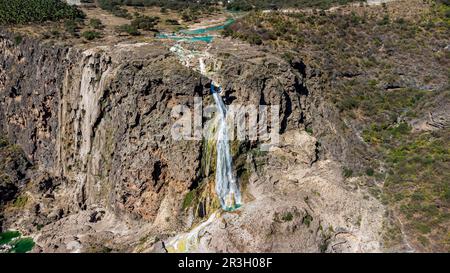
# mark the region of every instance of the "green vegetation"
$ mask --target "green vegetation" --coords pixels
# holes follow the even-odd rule
[[[57,21],[65,19],[85,18],[83,12],[74,6],[71,6],[60,0],[0,0],[0,24],[24,24],[34,22]]]
[[[340,5],[359,1],[361,0],[233,0],[226,4],[226,9],[237,11],[249,11],[255,9],[294,8],[303,8],[310,7],[322,9],[328,8],[334,5]],[[214,11],[217,7],[218,1],[214,0],[173,0],[169,1],[163,0],[99,0],[98,2],[100,7],[107,10],[113,10],[118,8],[119,6],[124,5],[140,7],[145,6],[156,6],[161,7],[161,11],[166,11],[167,9],[176,10],[184,10],[188,9],[195,10],[205,10]]]
[[[98,0],[98,4],[101,8],[110,12],[116,16],[131,19],[132,17],[124,6],[143,7],[145,6],[150,7],[154,6],[161,7],[161,12],[166,14],[168,9],[178,11],[183,19],[186,21],[190,21],[198,19],[201,15],[206,14],[210,14],[215,12],[219,10],[219,8],[216,1],[210,0],[204,0],[200,1],[192,0],[173,0],[169,1],[161,0],[132,0],[134,1],[126,0]]]
[[[184,197],[182,208],[185,209],[189,207],[193,204],[195,199],[197,199],[197,190],[195,189],[186,194],[185,199]]]
[[[15,35],[14,38],[14,43],[16,46],[21,44],[23,40],[23,37],[20,35]]]
[[[102,23],[100,19],[92,18],[89,22],[89,26],[94,29],[99,30],[104,29],[104,25]]]
[[[29,199],[27,194],[23,194],[18,197],[17,198],[13,203],[14,207],[19,208],[24,208],[28,202],[28,198]]]
[[[344,167],[342,173],[345,178],[349,178],[350,177],[353,175],[353,170],[346,167]]]
[[[366,175],[369,176],[373,176],[374,174],[374,170],[372,168],[368,168],[367,170],[366,168]]]
[[[446,208],[450,203],[450,129],[442,130],[444,131],[417,133],[411,133],[396,144],[390,142],[385,145],[387,161],[390,167],[389,174],[385,182],[385,193],[384,197],[387,202],[395,204],[406,218],[406,226],[412,234],[420,233],[423,238],[420,242],[434,241],[436,237],[441,238],[448,236],[448,225],[450,216]],[[447,243],[443,251],[449,251],[450,247]],[[444,247],[446,242],[439,242]]]
[[[291,212],[287,212],[283,214],[281,218],[281,220],[285,222],[292,221],[294,216],[293,217],[293,213]]]
[[[154,28],[157,23],[158,23],[160,19],[159,17],[155,17],[138,15],[135,17],[136,18],[132,20],[131,25],[132,26],[137,29],[141,29],[145,31],[156,31]]]
[[[9,143],[7,139],[4,137],[0,135],[0,148],[6,147]]]
[[[195,0],[173,0],[169,1],[165,0],[112,0],[98,0],[98,3],[101,8],[112,11],[116,9],[120,9],[120,6],[124,6],[124,5],[137,7],[150,6],[154,6],[161,7],[161,12],[165,13],[168,9],[175,10],[183,10],[187,9],[198,10],[208,10],[213,11],[217,1],[211,0],[203,0],[199,1]]]
[[[224,31],[223,35],[247,41],[253,44],[264,44],[279,50],[289,49],[294,52],[300,50],[304,52],[314,52],[321,62],[328,63],[328,67],[338,65],[346,65],[342,68],[357,68],[356,73],[386,64],[383,60],[379,60],[373,55],[383,44],[387,51],[396,48],[398,52],[414,52],[430,39],[441,39],[449,32],[450,24],[443,23],[449,21],[445,16],[445,8],[437,8],[425,16],[409,17],[396,17],[392,15],[388,15],[386,11],[339,13],[313,12],[281,13],[277,12],[269,13],[253,12],[229,26]],[[354,107],[354,103],[350,99],[346,104],[350,108]],[[384,20],[385,24],[377,24]],[[350,71],[349,76],[355,75]],[[390,37],[390,40],[386,40],[386,36]],[[435,30],[430,32],[430,28]],[[386,17],[390,18],[387,22]]]
[[[64,23],[64,27],[65,31],[75,37],[78,37],[79,35],[78,33],[80,29],[79,23],[81,23],[77,20],[75,20],[69,19],[71,20],[66,20]]]
[[[241,0],[235,0],[237,1],[233,1],[227,4],[226,8],[229,10],[234,11],[249,11],[253,9],[255,7],[249,2],[251,1]]]
[[[329,8],[334,5],[340,5],[347,4],[351,2],[357,2],[357,0],[235,0],[227,4],[227,9],[237,11],[249,11],[254,9],[258,10],[263,9],[291,8],[310,8],[325,9]]]
[[[125,33],[129,35],[136,36],[140,35],[141,34],[138,30],[136,26],[125,24],[126,25],[121,25],[117,27],[116,28],[116,32],[121,33]]]
[[[310,215],[308,214],[304,216],[302,220],[302,223],[306,225],[309,228],[310,225],[313,220],[313,217]]]
[[[166,19],[165,22],[166,24],[171,25],[180,25],[180,24],[177,20],[173,19]]]
[[[445,208],[450,204],[449,184],[450,178],[450,130],[446,129],[429,132],[412,132],[411,128],[407,122],[398,120],[413,118],[420,113],[421,106],[440,99],[434,97],[439,94],[410,89],[401,89],[394,92],[384,92],[384,95],[376,93],[375,97],[369,97],[376,110],[362,111],[366,116],[371,118],[372,122],[364,129],[362,135],[365,141],[374,147],[386,165],[388,172],[385,179],[384,190],[381,195],[384,202],[398,209],[403,217],[405,217],[404,224],[407,235],[418,238],[418,242],[424,247],[428,247],[432,241],[438,251],[448,251],[450,248],[443,238],[447,236],[450,216]],[[442,91],[444,99],[450,97],[450,90]],[[373,169],[367,169],[367,175],[374,175]]]
[[[342,171],[344,177],[367,175],[367,185],[369,192],[394,210],[396,217],[401,218],[404,232],[410,241],[428,251],[450,251],[450,239],[449,235],[450,217],[448,210],[450,203],[450,157],[450,132],[448,128],[422,129],[416,121],[426,121],[430,114],[436,111],[438,116],[450,99],[449,68],[450,55],[444,48],[450,36],[450,7],[448,1],[426,2],[413,0],[407,11],[399,6],[382,6],[363,10],[326,12],[322,11],[302,12],[288,14],[276,12],[264,13],[253,11],[224,30],[224,35],[254,44],[260,44],[280,53],[285,60],[292,63],[296,59],[303,59],[311,70],[320,69],[320,76],[314,75],[318,81],[329,83],[321,95],[323,99],[333,103],[345,121],[340,124],[344,133],[358,134],[365,143],[349,147],[349,154],[362,160],[356,163],[348,163]],[[445,45],[438,49],[431,44]]]
[[[101,33],[100,33],[96,31],[86,31],[82,33],[81,36],[87,40],[93,40],[101,37]]]
[[[187,8],[181,12],[181,16],[182,20],[187,21],[193,21],[198,19],[200,15],[200,12],[196,9]]]
[[[102,33],[100,31],[105,28],[105,27],[99,19],[90,19],[88,25],[90,28],[90,30],[87,30],[82,33],[81,32],[81,37],[89,41],[100,38],[102,37]],[[74,36],[78,36],[79,27],[78,22],[73,21],[75,20],[69,20],[71,21],[66,21],[66,30]]]
[[[97,3],[100,8],[110,12],[114,15],[118,17],[122,17],[124,18],[131,19],[132,17],[128,12],[127,10],[119,6],[123,4],[122,1],[112,0],[98,0]]]

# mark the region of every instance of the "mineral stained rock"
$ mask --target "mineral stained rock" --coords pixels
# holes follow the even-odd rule
[[[20,195],[27,196],[26,201],[17,207],[7,200],[2,205],[2,229],[18,229],[36,240],[35,252],[51,252],[166,251],[165,244],[176,235],[192,229],[200,220],[192,218],[192,208],[183,208],[183,201],[187,193],[196,188],[202,179],[201,167],[203,144],[200,140],[174,141],[171,136],[172,108],[178,104],[193,108],[195,97],[201,97],[205,103],[211,102],[209,95],[209,79],[199,73],[196,60],[187,65],[164,44],[158,42],[110,45],[91,47],[84,45],[69,47],[49,44],[32,38],[24,38],[20,45],[14,44],[12,34],[2,31],[0,38],[0,132],[23,151],[24,171],[10,189],[1,184],[0,189],[13,199]],[[201,231],[195,251],[251,251],[352,252],[381,250],[380,233],[384,206],[356,186],[357,182],[342,178],[340,160],[352,160],[350,155],[343,152],[348,145],[360,145],[358,138],[339,133],[337,114],[320,97],[320,84],[315,77],[317,71],[310,70],[300,59],[288,63],[275,55],[244,45],[233,44],[228,40],[217,39],[211,46],[205,64],[209,77],[222,85],[226,104],[280,105],[281,144],[262,156],[247,155],[246,167],[249,172],[245,186],[243,208],[235,212],[219,214],[218,218]],[[318,134],[324,135],[319,146],[318,140],[304,131],[306,124],[320,124]]]

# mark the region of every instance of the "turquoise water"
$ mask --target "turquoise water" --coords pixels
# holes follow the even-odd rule
[[[35,244],[32,238],[28,237],[21,237],[21,233],[17,231],[8,231],[0,233],[0,246],[3,245],[9,245],[10,247],[11,248],[7,251],[10,253],[24,253],[28,252],[32,250]]]
[[[155,37],[162,39],[170,39],[174,40],[179,41],[183,40],[193,42],[202,41],[208,43],[212,42],[212,41],[214,37],[212,36],[181,36],[164,34],[160,34]]]
[[[202,41],[207,43],[211,43],[214,38],[214,36],[210,35],[202,35],[211,32],[222,30],[236,21],[233,19],[229,19],[221,25],[193,30],[182,30],[180,31],[176,34],[159,34],[155,37],[162,39],[169,39],[177,41],[184,41],[195,42]],[[201,35],[202,36],[197,36],[197,35]]]
[[[236,210],[241,207],[241,204],[234,204],[236,205],[229,207],[227,207],[223,210],[230,212]]]
[[[224,24],[216,26],[205,28],[198,29],[194,30],[181,30],[180,32],[184,34],[191,35],[193,35],[204,34],[208,32],[212,32],[222,30],[226,27],[230,25],[236,21],[233,19],[228,19]]]
[[[20,232],[16,231],[8,231],[0,233],[0,245],[7,244],[8,244],[13,240],[21,236]]]
[[[35,244],[32,238],[26,237],[25,238],[21,238],[15,241],[11,244],[12,246],[12,250],[11,248],[10,253],[26,253],[30,251],[31,251]]]

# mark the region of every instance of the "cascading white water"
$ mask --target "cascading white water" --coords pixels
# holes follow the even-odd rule
[[[170,241],[166,243],[166,248],[169,253],[179,253],[194,252],[198,250],[199,241],[201,237],[210,224],[214,222],[219,216],[219,212],[214,212],[208,219],[208,220],[200,224],[187,233],[179,234],[171,239]]]
[[[213,129],[217,129],[215,134],[217,155],[216,170],[216,193],[220,202],[222,209],[228,211],[236,209],[241,206],[241,195],[239,187],[233,174],[231,152],[228,140],[228,127],[226,121],[227,113],[227,109],[219,93],[215,91],[215,85],[211,83],[211,92],[216,104],[218,114],[216,117],[216,123],[211,124],[210,133],[207,137],[214,135]],[[168,252],[191,252],[202,251],[201,246],[199,250],[200,240],[211,224],[221,217],[219,211],[212,213],[208,220],[200,224],[187,233],[179,234],[166,243],[165,246]],[[196,52],[194,53],[186,51],[180,46],[170,49],[179,56],[181,61],[187,66],[191,60],[199,59],[199,67],[201,74],[207,77],[207,73],[204,58],[208,57],[207,51],[200,53]]]
[[[215,86],[211,82],[211,92],[215,102],[218,114],[217,136],[216,149],[217,156],[216,167],[216,183],[215,187],[221,206],[225,210],[233,210],[241,206],[241,196],[239,188],[233,173],[232,164],[232,159],[228,136],[228,129],[226,115],[227,117],[227,109],[219,93],[215,90]],[[203,58],[199,58],[200,72],[204,75],[206,74],[206,70],[204,60]]]
[[[227,109],[220,95],[216,92],[212,92],[213,97],[217,107],[219,118],[216,149],[217,154],[216,171],[216,192],[219,198],[221,205],[224,210],[232,210],[238,208],[241,204],[241,196],[239,188],[233,173],[231,151],[228,138],[228,128],[226,120]]]

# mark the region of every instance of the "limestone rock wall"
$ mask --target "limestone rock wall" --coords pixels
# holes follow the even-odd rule
[[[144,44],[83,49],[47,45],[35,40],[27,38],[19,45],[14,44],[12,37],[5,33],[0,40],[2,52],[0,76],[1,100],[0,128],[9,138],[22,147],[28,159],[41,171],[63,181],[56,201],[66,214],[93,207],[101,207],[135,220],[143,219],[149,221],[154,220],[166,195],[170,195],[171,203],[169,210],[177,211],[181,196],[180,192],[184,191],[197,179],[200,153],[200,141],[172,141],[170,134],[172,123],[170,115],[171,105],[181,104],[192,105],[194,92],[202,89],[199,75],[181,66],[171,58],[165,48]]]
[[[56,210],[61,217],[84,210],[96,208],[113,211],[118,216],[131,221],[152,222],[157,219],[172,230],[179,224],[180,207],[187,189],[198,180],[200,175],[201,141],[172,141],[170,130],[173,123],[171,112],[173,106],[180,104],[193,108],[194,96],[201,97],[207,102],[209,81],[193,69],[181,65],[174,54],[160,44],[121,44],[112,46],[84,47],[68,47],[50,44],[30,38],[24,38],[20,44],[14,44],[13,34],[5,32],[0,36],[0,47],[2,51],[0,78],[0,128],[9,138],[23,148],[28,158],[41,173],[45,173],[57,183],[52,208],[41,209],[40,214]],[[287,63],[268,54],[261,60],[250,57],[246,60],[235,56],[231,58],[221,56],[216,50],[211,53],[218,57],[210,60],[216,61],[216,73],[224,84],[227,103],[278,104],[281,108],[282,129],[299,126],[301,115],[301,75],[290,69]]]
[[[26,158],[32,166],[24,176],[19,191],[28,196],[28,202],[19,208],[9,207],[4,211],[2,228],[18,228],[34,236],[41,251],[94,251],[108,243],[112,249],[126,251],[154,250],[158,240],[189,229],[194,222],[191,214],[182,208],[185,195],[202,181],[201,163],[204,149],[202,140],[172,140],[171,129],[175,120],[170,116],[174,105],[184,105],[193,110],[195,97],[201,97],[204,103],[212,102],[209,93],[210,77],[222,86],[224,99],[227,104],[279,105],[283,147],[271,151],[268,156],[256,157],[250,153],[237,155],[235,168],[248,171],[242,214],[224,214],[222,220],[240,228],[226,242],[212,241],[204,249],[222,251],[360,251],[367,247],[371,251],[379,251],[378,230],[383,207],[376,201],[362,202],[363,193],[343,189],[345,181],[339,175],[341,166],[333,160],[352,161],[345,148],[358,142],[356,137],[342,129],[336,112],[322,98],[320,76],[299,60],[288,62],[273,54],[244,45],[231,45],[219,39],[210,46],[204,60],[208,78],[199,74],[198,59],[183,65],[169,47],[159,42],[97,46],[88,45],[71,47],[56,45],[25,37],[19,45],[15,43],[13,34],[0,31],[0,132],[23,149]],[[320,228],[345,227],[350,213],[354,222],[342,231],[356,237],[355,242],[349,239],[344,246],[335,238],[341,232],[325,233]],[[335,205],[343,202],[361,204],[365,210],[356,215],[358,204],[344,211]],[[308,124],[313,124],[315,139],[303,131]],[[222,234],[221,220],[213,224],[215,234]],[[322,191],[324,198],[312,195],[317,191]],[[309,205],[305,198],[317,203]],[[328,215],[328,210],[338,216]],[[335,244],[337,249],[327,249]]]

